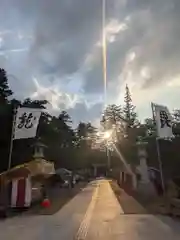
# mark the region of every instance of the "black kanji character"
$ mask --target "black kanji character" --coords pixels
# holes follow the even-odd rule
[[[168,115],[166,111],[160,111],[160,116],[161,128],[162,128],[166,125],[168,126],[166,127],[171,127],[171,120],[168,119]]]
[[[29,113],[29,117],[28,115],[25,125],[25,129],[26,127],[28,129],[33,127],[32,119],[33,120],[34,119],[35,121],[35,117],[33,117],[32,113]]]
[[[26,121],[27,117],[26,113],[23,113],[22,116],[19,117],[20,122],[17,127],[20,129],[23,128],[24,125]]]
[[[34,119],[35,121],[36,117],[33,118],[33,117],[32,113],[29,113],[28,115],[25,113],[24,112],[20,118],[19,116],[20,122],[17,127],[20,129],[24,127],[28,129],[33,127],[33,125],[32,120]]]

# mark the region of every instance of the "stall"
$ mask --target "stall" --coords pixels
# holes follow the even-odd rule
[[[21,208],[30,207],[34,199],[38,200],[37,199],[37,197],[34,197],[35,192],[40,198],[40,190],[41,192],[40,186],[43,184],[44,180],[51,176],[54,172],[54,164],[50,162],[43,159],[35,159],[25,164],[17,166],[6,172],[4,172],[0,175],[1,183],[1,199],[6,197],[6,202],[9,207],[14,208]],[[6,189],[6,195],[5,193],[4,189]],[[38,191],[39,195],[37,193]]]

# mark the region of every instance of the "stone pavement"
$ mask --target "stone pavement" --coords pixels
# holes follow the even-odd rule
[[[90,240],[98,239],[99,240],[119,240],[123,239],[130,240],[161,240],[180,239],[180,222],[175,221],[170,218],[162,216],[155,216],[146,214],[133,198],[129,196],[129,200],[127,194],[123,194],[124,200],[126,199],[128,203],[134,205],[133,207],[129,206],[134,211],[134,206],[136,205],[141,214],[125,214],[123,207],[123,205],[119,206],[116,203],[115,196],[110,187],[109,183],[106,181],[101,181],[100,186],[99,195],[93,212],[91,222],[85,239]],[[126,206],[127,209],[127,203]]]
[[[94,191],[91,203],[88,208],[86,214],[82,223],[80,227],[80,231],[78,233],[76,237],[78,239],[93,239],[92,236],[97,238],[93,238],[98,240],[100,236],[103,235],[103,232],[106,232],[107,228],[111,228],[111,224],[108,222],[112,223],[117,220],[115,219],[122,214],[123,214],[123,211],[114,194],[112,190],[108,181],[106,180],[100,180],[98,183],[96,190]]]
[[[0,240],[11,240],[15,238],[19,240],[57,240],[55,239],[69,240],[74,239],[74,236],[78,229],[83,219],[85,213],[91,201],[92,194],[97,185],[96,183],[92,182],[84,189],[64,206],[60,211],[53,215],[27,216],[16,217],[5,220],[0,222]]]
[[[60,240],[58,239],[67,240],[81,240],[85,239],[90,240],[117,240],[125,239],[128,240],[168,240],[172,239],[175,240],[180,239],[180,222],[174,220],[170,218],[161,216],[156,216],[145,214],[124,214],[123,207],[120,206],[114,194],[108,181],[106,179],[92,182],[58,212],[56,214],[49,216],[27,216],[17,217],[0,222],[0,239],[5,240],[11,240],[15,238],[19,240]]]

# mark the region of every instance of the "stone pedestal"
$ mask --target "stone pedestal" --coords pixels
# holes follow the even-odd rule
[[[157,196],[157,194],[153,185],[151,182],[146,183],[142,182],[139,182],[138,185],[137,189],[138,193],[140,193],[143,197],[148,199],[148,198]]]
[[[153,184],[150,180],[149,174],[148,171],[147,160],[146,143],[144,142],[140,142],[136,145],[138,145],[138,155],[140,164],[139,165],[137,168],[138,172],[140,175],[140,181],[138,183],[137,188],[138,192],[145,196],[146,197],[155,196],[156,194],[156,192]]]

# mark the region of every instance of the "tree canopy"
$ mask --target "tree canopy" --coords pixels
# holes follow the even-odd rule
[[[8,165],[8,161],[13,115],[13,109],[18,107],[39,108],[43,110],[41,115],[37,132],[37,138],[47,145],[45,156],[47,159],[54,162],[56,167],[65,167],[71,169],[78,169],[90,167],[93,161],[91,163],[91,158],[95,159],[94,156],[98,152],[91,149],[92,139],[97,129],[89,123],[80,122],[76,129],[72,126],[73,121],[70,115],[65,110],[61,111],[57,116],[50,115],[46,110],[48,103],[46,100],[31,99],[27,98],[21,101],[12,97],[13,93],[8,84],[8,80],[6,72],[4,69],[0,69],[0,122],[1,126],[0,147],[1,160],[0,171],[1,172],[6,170]],[[11,167],[30,161],[32,158],[33,150],[32,145],[36,139],[19,139],[14,141],[12,157],[12,163]],[[100,151],[98,155],[102,155],[102,158],[106,156]]]
[[[47,112],[48,101],[44,100],[32,99],[28,98],[21,101],[18,99],[13,98],[13,93],[8,84],[8,79],[5,69],[0,69],[0,124],[1,128],[0,143],[0,151],[1,157],[0,172],[7,170],[13,115],[13,109],[16,107],[41,108],[42,112],[37,131],[37,138],[47,145],[45,155],[46,159],[54,162],[56,167],[65,167],[71,169],[81,169],[90,168],[95,163],[107,163],[106,149],[108,146],[106,137],[101,138],[99,132],[100,130],[94,126],[89,122],[79,122],[78,126],[74,127],[72,118],[65,110],[61,111],[58,115],[54,116]],[[126,86],[125,93],[124,104],[120,105],[112,104],[107,106],[102,114],[102,118],[100,119],[101,131],[110,132],[114,137],[112,139],[114,146],[110,149],[111,161],[111,167],[119,168],[122,164],[121,157],[118,153],[118,151],[122,154],[128,163],[134,165],[138,165],[137,152],[137,140],[142,139],[147,142],[148,162],[150,166],[158,167],[156,144],[156,127],[153,118],[147,118],[142,122],[139,121],[128,86]],[[180,110],[176,109],[172,114],[173,118],[173,132],[175,137],[171,142],[167,141],[160,141],[160,148],[163,164],[163,168],[167,176],[174,174],[178,174],[178,170],[180,165],[179,152],[178,152],[180,141]],[[31,160],[32,158],[32,145],[36,139],[20,139],[14,142],[12,158],[12,167]]]

